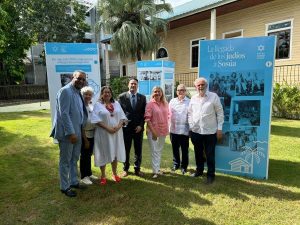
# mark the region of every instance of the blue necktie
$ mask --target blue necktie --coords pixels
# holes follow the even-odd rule
[[[132,95],[132,108],[135,109],[136,104],[135,95]]]

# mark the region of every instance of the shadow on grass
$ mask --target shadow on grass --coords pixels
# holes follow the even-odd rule
[[[293,127],[289,127],[276,125],[271,125],[271,134],[274,135],[282,136],[293,137],[300,138],[300,128]]]
[[[300,172],[299,174],[300,168],[300,164],[299,162],[295,162],[279,160],[270,159],[269,162],[269,180],[267,181],[274,183],[291,187],[296,187],[300,188]]]
[[[4,147],[10,144],[11,143],[16,142],[14,141],[19,140],[19,137],[16,135],[7,131],[5,128],[0,126],[0,139],[1,147]]]
[[[42,110],[38,111],[34,111],[16,112],[9,112],[1,113],[0,111],[0,121],[4,121],[15,120],[24,119],[28,117],[35,117],[46,118],[50,118],[50,114],[49,110]]]

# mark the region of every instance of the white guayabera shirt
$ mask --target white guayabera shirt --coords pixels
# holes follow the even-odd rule
[[[204,97],[202,97],[198,94],[194,95],[191,99],[188,110],[188,121],[191,131],[195,133],[204,134],[215,134],[217,130],[221,130],[224,122],[224,117],[223,108],[220,101],[218,95],[212,92],[206,91]]]
[[[170,122],[170,133],[184,135],[188,135],[189,133],[189,127],[187,113],[188,115],[188,107],[190,102],[190,98],[185,97],[181,102],[178,98],[174,98],[170,101],[169,106],[169,110],[171,115]]]

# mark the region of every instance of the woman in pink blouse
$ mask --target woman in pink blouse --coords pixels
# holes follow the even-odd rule
[[[145,113],[145,121],[147,124],[147,135],[152,157],[153,178],[157,178],[160,171],[161,154],[165,141],[165,139],[168,134],[168,124],[169,108],[162,89],[156,85],[152,90],[151,100],[147,103]]]

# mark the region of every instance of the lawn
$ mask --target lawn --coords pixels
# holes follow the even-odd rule
[[[167,173],[154,181],[151,177],[151,170],[148,143],[144,140],[142,171],[146,173],[145,178],[139,178],[133,175],[123,179],[120,184],[113,183],[110,178],[106,186],[101,187],[97,184],[89,186],[87,190],[79,191],[77,198],[69,198],[60,193],[58,175],[58,148],[49,137],[50,127],[50,115],[48,110],[38,112],[12,113],[0,113],[0,180],[1,184],[0,205],[1,224],[60,224],[64,225],[79,224],[127,224],[131,225],[140,224],[207,224],[211,225],[216,224],[232,225],[237,224],[245,225],[280,224],[300,224],[300,121],[293,120],[273,119],[272,126],[269,172],[269,180],[254,180],[242,177],[237,177],[218,173],[216,181],[211,187],[204,184],[205,178],[192,178],[187,175],[169,173],[172,162],[171,146],[168,139],[164,149],[162,167]],[[194,168],[193,152],[191,148],[190,155],[190,169]],[[94,174],[99,176],[99,168],[93,168]],[[121,172],[121,163],[118,168]]]

